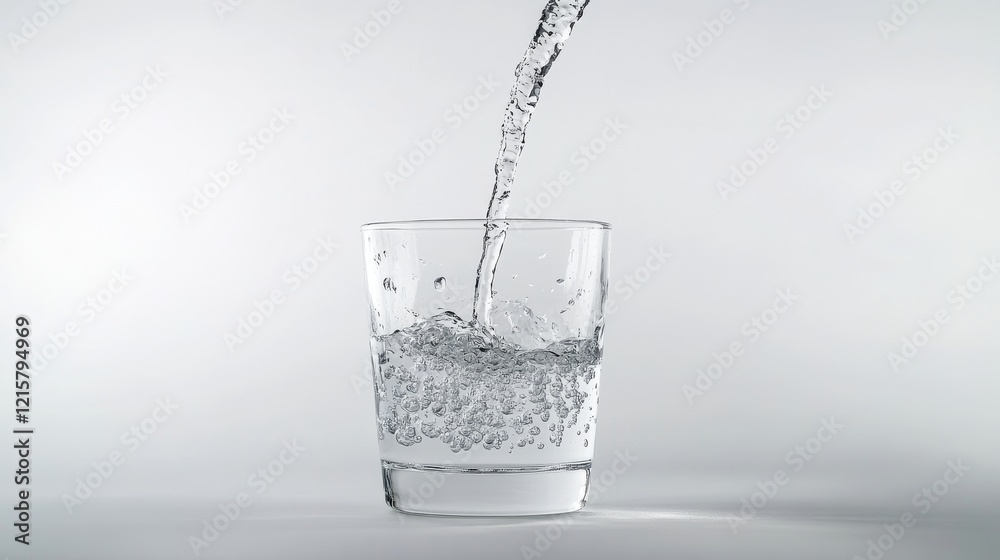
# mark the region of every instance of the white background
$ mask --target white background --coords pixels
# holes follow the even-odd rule
[[[368,221],[484,216],[502,113],[515,65],[534,29],[542,2],[407,2],[359,53],[344,50],[386,2],[247,1],[223,14],[209,1],[72,2],[28,39],[11,40],[42,7],[18,0],[0,6],[0,314],[2,347],[13,348],[13,318],[29,315],[37,352],[74,322],[79,333],[33,374],[35,553],[38,557],[193,556],[187,540],[292,439],[307,449],[257,500],[258,505],[204,554],[324,557],[340,547],[360,558],[384,550],[445,555],[448,543],[492,542],[482,557],[522,557],[541,521],[477,524],[443,520],[399,521],[383,506],[372,412],[359,226]],[[1000,275],[959,310],[949,292],[975,277],[983,259],[1000,255],[997,149],[1000,144],[998,4],[984,0],[928,1],[895,32],[879,29],[893,15],[893,1],[650,2],[594,0],[552,72],[531,125],[511,208],[517,215],[601,220],[613,223],[612,298],[620,308],[608,321],[594,474],[605,471],[619,450],[639,457],[579,519],[598,527],[561,537],[559,554],[578,557],[613,544],[635,557],[673,551],[684,557],[852,557],[883,531],[878,523],[915,509],[911,499],[959,458],[972,469],[926,514],[952,530],[996,522],[1000,479],[1000,414],[996,409]],[[843,427],[750,522],[762,533],[729,532],[728,521],[757,489],[832,416]],[[987,557],[998,545],[987,533],[943,538],[924,522],[899,557]],[[68,513],[62,499],[116,449],[126,460],[83,504]],[[245,343],[229,348],[224,338],[276,288],[287,298]],[[893,369],[888,356],[941,308],[950,318],[907,364]],[[747,349],[703,394],[689,400],[683,390],[735,340]],[[120,438],[166,398],[180,407],[133,453]],[[718,185],[771,137],[779,146],[738,191],[722,197]],[[787,288],[799,299],[755,342],[742,328]],[[296,291],[282,276],[312,253],[320,237],[340,246]],[[898,178],[905,189],[863,233],[849,237],[844,229]],[[439,127],[445,140],[393,189],[385,176]],[[234,158],[242,171],[192,218],[182,210]],[[275,109],[295,116],[251,162],[240,144],[269,124]],[[104,118],[114,127],[69,173],[53,170]],[[627,127],[584,170],[575,152],[600,136],[609,118]],[[833,93],[788,138],[780,121],[810,100],[814,86]],[[918,178],[908,162],[931,146],[943,128],[958,137]],[[724,8],[736,18],[686,62],[677,59]],[[116,101],[141,83],[149,67],[166,74],[126,116]],[[123,269],[133,278],[99,313],[82,310]],[[869,521],[839,532],[794,523],[816,518]],[[643,270],[648,254],[661,249],[672,255],[658,271]],[[573,179],[554,199],[543,187],[563,172]],[[694,522],[690,511],[708,512],[712,529],[679,529]],[[283,519],[294,535],[269,533],[271,517]],[[476,107],[457,129],[452,106]],[[3,552],[31,557],[5,533]],[[127,519],[142,530],[118,531],[113,519]],[[0,397],[12,403],[11,383],[3,382]]]

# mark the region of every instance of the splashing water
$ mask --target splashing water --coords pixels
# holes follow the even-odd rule
[[[407,463],[451,464],[446,455],[463,454],[474,463],[520,465],[526,452],[536,464],[566,464],[590,460],[589,433],[595,425],[601,357],[600,337],[576,335],[536,314],[522,301],[494,301],[492,285],[508,226],[506,218],[516,167],[525,142],[525,130],[535,108],[545,78],[589,0],[548,0],[533,39],[517,69],[503,124],[499,154],[495,166],[496,178],[487,214],[483,248],[476,279],[472,321],[466,321],[452,312],[440,313],[401,330],[372,338],[372,350],[376,358],[375,386],[381,458]],[[437,277],[433,288],[440,293],[451,288],[449,279]],[[383,289],[395,292],[398,286],[385,277]],[[497,450],[507,450],[498,459]]]
[[[595,338],[566,338],[532,350],[509,342],[448,311],[415,325],[375,339],[373,349],[377,353],[379,373],[375,388],[378,406],[377,429],[385,457],[400,453],[389,441],[408,448],[426,439],[441,442],[424,452],[437,464],[449,462],[437,449],[458,453],[476,450],[476,454],[504,449],[518,457],[516,449],[530,446],[535,461],[543,456],[554,463],[588,460],[586,435],[595,421],[602,349]],[[517,320],[526,329],[532,329],[530,314],[522,313]],[[412,460],[413,451],[399,457]]]
[[[489,330],[493,279],[500,256],[508,224],[503,221],[507,214],[517,163],[524,146],[526,128],[535,108],[544,80],[590,0],[548,0],[533,39],[515,71],[515,81],[504,118],[500,148],[495,167],[496,178],[488,209],[482,254],[477,274],[473,320]]]

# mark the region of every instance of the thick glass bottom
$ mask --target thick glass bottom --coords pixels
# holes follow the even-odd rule
[[[590,462],[537,466],[472,467],[464,467],[410,464],[382,461],[384,487],[387,505],[399,511],[416,514],[456,516],[516,516],[553,514],[577,511],[586,504],[589,487]]]

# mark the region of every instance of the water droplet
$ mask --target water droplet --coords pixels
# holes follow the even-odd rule
[[[589,443],[590,442],[586,439],[584,439],[583,444],[584,447],[588,447]]]
[[[445,277],[440,277],[435,279],[433,284],[436,291],[440,292],[444,291],[447,287],[447,282]]]
[[[560,284],[564,283],[565,280],[562,278],[560,278],[556,280],[556,283]]]

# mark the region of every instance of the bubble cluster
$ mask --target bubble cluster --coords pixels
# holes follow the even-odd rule
[[[596,338],[561,340],[539,349],[524,349],[487,332],[447,311],[411,327],[374,339],[379,365],[375,375],[378,404],[377,430],[380,440],[390,436],[401,445],[410,446],[420,443],[426,438],[445,444],[454,453],[471,450],[475,446],[490,450],[522,448],[531,445],[543,450],[545,443],[562,446],[565,431],[579,424],[583,415],[588,426],[594,422],[593,409],[596,402],[601,349]]]

